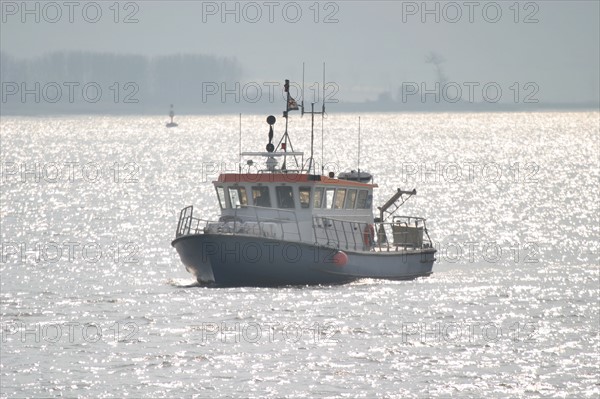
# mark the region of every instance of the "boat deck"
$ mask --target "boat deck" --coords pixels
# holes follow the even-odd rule
[[[237,235],[260,237],[294,243],[302,243],[358,252],[401,252],[410,253],[419,252],[433,248],[432,243],[426,228],[425,219],[411,216],[395,216],[392,222],[383,222],[374,224],[357,221],[345,220],[322,216],[313,216],[311,221],[300,223],[295,212],[281,209],[277,210],[277,217],[272,217],[273,208],[268,208],[269,216],[261,214],[261,207],[250,207],[255,209],[254,217],[244,219],[234,216],[215,221],[197,218],[193,214],[193,206],[188,206],[181,211],[176,234],[177,238],[184,236],[202,234]]]

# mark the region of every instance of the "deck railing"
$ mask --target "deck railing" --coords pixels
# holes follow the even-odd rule
[[[312,225],[313,231],[313,237],[304,237],[307,242],[328,246],[334,248],[361,251],[391,251],[410,250],[433,247],[426,225],[426,219],[412,216],[394,216],[391,222],[371,223],[347,220],[322,216],[314,216]],[[246,206],[255,210],[251,219],[246,212],[243,219],[237,216],[237,208],[233,216],[224,216],[218,221],[197,218],[193,216],[193,206],[189,206],[181,210],[176,233],[176,237],[194,234],[212,233],[221,234],[246,235],[266,237],[290,241],[303,242],[301,230],[296,213],[292,210]]]
[[[371,231],[370,224],[365,222],[351,221],[323,216],[315,216],[313,219],[313,230],[315,242],[328,246],[341,249],[366,250],[370,250],[375,239],[374,231]]]
[[[178,225],[176,232],[176,237],[193,234],[211,233],[230,234],[240,234],[291,240],[292,241],[302,241],[302,236],[297,217],[294,211],[274,208],[269,208],[254,206],[245,206],[244,208],[253,209],[254,216],[249,218],[246,213],[243,219],[238,216],[238,208],[236,208],[233,216],[224,216],[218,220],[212,220],[197,218],[193,216],[193,206],[189,206],[181,210]],[[276,216],[272,216],[275,212]]]
[[[313,227],[315,242],[341,249],[371,251],[369,250],[388,251],[393,251],[426,248],[432,247],[432,243],[426,227],[426,219],[412,216],[395,216],[392,222],[370,223],[346,220],[316,215],[313,219]]]

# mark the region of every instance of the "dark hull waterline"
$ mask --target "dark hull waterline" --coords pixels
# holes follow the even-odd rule
[[[179,237],[172,242],[186,267],[203,284],[214,284],[220,286],[270,286],[334,284],[342,284],[365,278],[403,280],[426,276],[432,273],[435,252],[433,248],[399,252],[343,251],[347,257],[345,264],[336,263],[334,256],[339,250],[327,247],[297,242],[292,242],[253,236],[215,234],[192,234]]]

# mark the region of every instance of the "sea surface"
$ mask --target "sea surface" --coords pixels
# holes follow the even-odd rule
[[[380,205],[399,188],[418,191],[399,212],[427,217],[430,234],[438,250],[433,275],[411,281],[362,280],[348,285],[268,288],[210,288],[197,286],[171,246],[180,209],[191,204],[204,219],[218,216],[213,181],[220,171],[239,170],[240,115],[178,116],[179,128],[165,129],[166,117],[127,116],[1,117],[1,312],[0,397],[83,397],[87,398],[158,397],[303,397],[389,397],[582,397],[597,398],[600,394],[599,286],[600,116],[599,112],[549,113],[361,114],[360,169],[372,172],[378,185],[373,204]],[[332,114],[325,118],[322,144],[320,119],[315,136],[315,161],[334,172],[358,168],[358,114]],[[262,151],[267,143],[268,126],[264,116],[241,115],[241,143],[245,151]],[[294,151],[310,151],[310,120],[291,113],[290,133]],[[284,120],[280,117],[275,126],[276,141],[284,131]]]

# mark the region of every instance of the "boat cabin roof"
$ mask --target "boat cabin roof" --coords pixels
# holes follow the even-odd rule
[[[233,173],[229,174],[221,174],[218,179],[214,184],[225,183],[294,183],[327,185],[351,187],[358,187],[371,189],[379,187],[377,184],[361,183],[361,182],[332,178],[326,176],[309,174],[289,173],[261,173],[255,174],[241,173]]]

